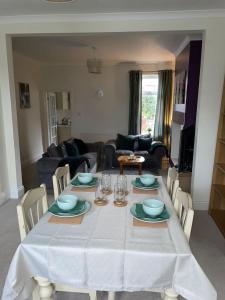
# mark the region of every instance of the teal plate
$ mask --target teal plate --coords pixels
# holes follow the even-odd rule
[[[79,182],[78,177],[75,177],[75,178],[71,180],[71,184],[76,187],[85,188],[91,187],[89,188],[96,186],[98,179],[99,178],[94,177],[90,183],[86,184],[80,183],[80,180]]]
[[[157,223],[164,222],[170,218],[170,216],[165,206],[164,209],[162,213],[159,216],[155,217],[151,217],[145,213],[142,207],[142,204],[140,203],[136,203],[135,205],[134,203],[130,209],[130,211],[131,213],[134,218],[144,222],[153,223]]]
[[[71,217],[78,216],[82,215],[86,213],[90,210],[91,206],[91,203],[88,201],[82,200],[78,200],[77,204],[74,208],[69,211],[64,211],[62,210],[58,207],[57,202],[54,202],[52,206],[48,209],[48,213],[49,212],[53,215],[60,217]]]
[[[139,179],[141,178],[136,178],[133,182],[132,180],[132,184],[135,188],[139,189],[148,190],[152,190],[159,189],[160,185],[157,179],[155,179],[155,182],[151,185],[147,186],[142,184],[141,180]]]

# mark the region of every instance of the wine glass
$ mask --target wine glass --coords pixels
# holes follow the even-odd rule
[[[118,175],[117,178],[117,185],[121,187],[125,193],[126,195],[127,191],[127,177],[124,175]]]
[[[121,185],[116,183],[114,187],[114,202],[118,205],[122,205],[125,201],[125,192]]]
[[[95,194],[95,203],[98,205],[105,205],[107,202],[106,192],[104,190],[102,186],[102,180],[98,179],[98,182]]]
[[[110,174],[102,174],[102,178],[101,182],[102,184],[102,188],[103,192],[108,193],[112,192],[111,191],[111,178]]]

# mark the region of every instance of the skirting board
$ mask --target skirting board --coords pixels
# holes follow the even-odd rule
[[[0,195],[0,206],[6,202],[7,198],[5,193],[1,192]]]
[[[203,201],[200,202],[199,200],[197,203],[197,201],[193,203],[193,206],[194,210],[204,210],[208,211],[209,206],[209,202]]]
[[[23,185],[16,188],[13,190],[11,190],[8,198],[17,200],[21,198],[24,194],[24,186]]]
[[[24,194],[24,186],[22,186],[24,185],[20,186],[17,188],[18,192],[18,198],[20,199]]]

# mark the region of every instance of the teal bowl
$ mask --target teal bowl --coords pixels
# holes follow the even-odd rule
[[[78,199],[79,198],[75,195],[61,195],[57,200],[57,204],[60,209],[64,211],[68,211],[72,209],[76,206]]]
[[[155,176],[154,176],[150,174],[145,174],[140,176],[140,180],[143,185],[148,186],[152,185],[155,181]]]
[[[147,199],[143,201],[143,209],[145,213],[152,217],[156,217],[161,214],[164,208],[164,204],[161,200],[155,199]]]
[[[87,184],[91,182],[93,178],[93,174],[91,173],[79,173],[78,178],[79,182],[83,184]]]

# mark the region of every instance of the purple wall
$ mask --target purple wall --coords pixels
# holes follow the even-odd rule
[[[198,97],[199,83],[200,72],[201,62],[201,57],[202,41],[191,41],[190,44],[190,51],[189,60],[188,75],[187,82],[186,101],[185,119],[185,123],[184,127],[186,128],[192,125],[195,125],[196,120],[197,108]]]
[[[198,95],[199,81],[200,71],[201,59],[201,55],[202,41],[191,41],[183,50],[177,57],[176,60],[175,75],[176,75],[186,70],[187,75],[186,82],[185,101],[186,105],[185,114],[184,129],[192,125],[195,125],[197,108]]]
[[[181,133],[178,168],[179,172],[192,170],[193,154],[194,146],[195,126],[197,110],[199,83],[200,70],[201,62],[201,57],[202,41],[191,41],[184,49],[176,59],[176,64],[175,73],[176,75],[184,71],[187,71],[186,81],[185,100],[186,98],[185,104],[186,102],[184,121],[184,127]]]

